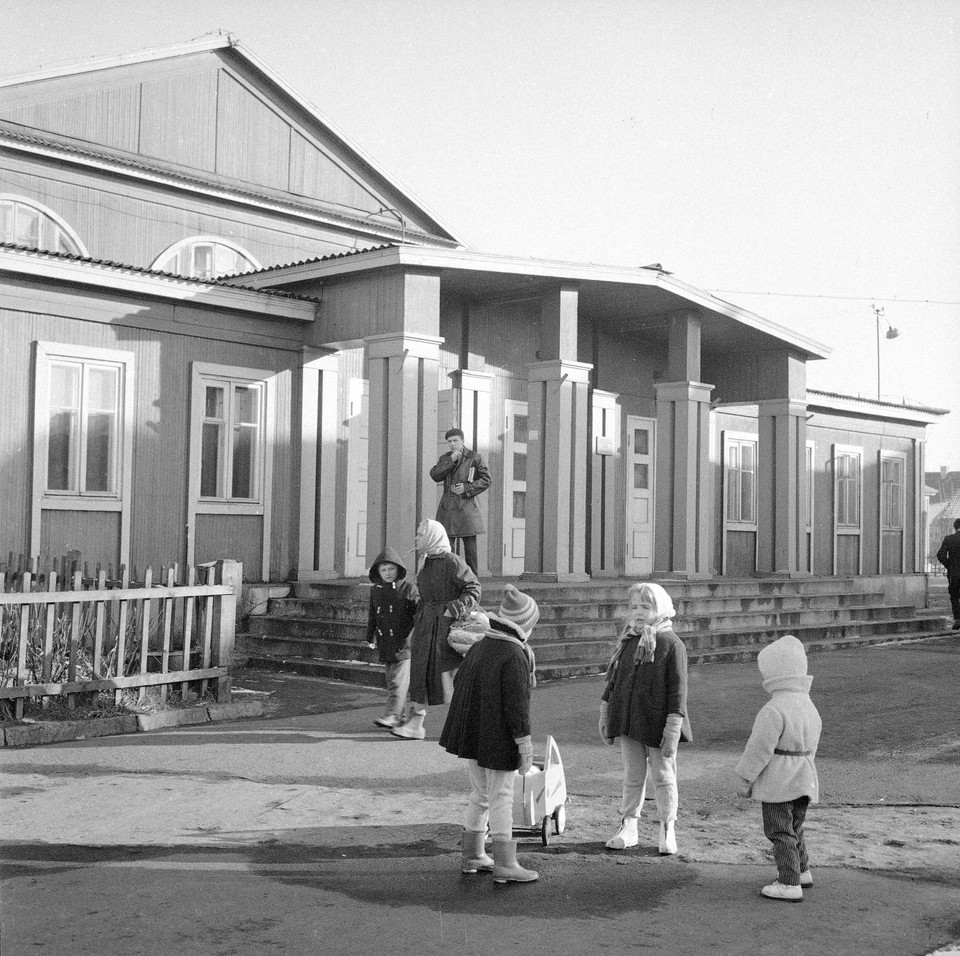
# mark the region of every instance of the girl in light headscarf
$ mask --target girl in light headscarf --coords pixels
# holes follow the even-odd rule
[[[606,844],[608,849],[621,850],[639,844],[638,822],[644,802],[648,769],[653,782],[660,821],[659,851],[663,856],[677,853],[675,827],[678,805],[677,774],[677,742],[693,740],[687,713],[687,657],[685,647],[671,627],[676,613],[671,598],[659,584],[638,582],[629,589],[630,616],[620,636],[611,661],[602,698],[599,728],[601,738],[610,745],[619,740],[623,765],[623,777],[620,828]]]
[[[463,612],[479,605],[481,591],[479,581],[461,557],[452,553],[447,533],[439,522],[425,518],[417,528],[416,546],[419,556],[417,583],[420,599],[411,636],[411,663],[409,692],[410,718],[405,724],[391,729],[391,734],[402,739],[422,740],[425,736],[424,722],[428,706],[449,703],[453,693],[453,678],[462,658],[448,643],[447,638],[451,625]]]

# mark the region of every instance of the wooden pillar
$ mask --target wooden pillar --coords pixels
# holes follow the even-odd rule
[[[490,467],[491,437],[491,388],[494,374],[467,369],[459,369],[449,373],[453,388],[455,418],[465,435],[465,445],[482,455],[485,465]],[[478,537],[478,570],[481,575],[489,574],[490,563],[490,504],[492,488],[475,498],[487,533]]]
[[[616,477],[621,454],[621,432],[619,398],[617,393],[596,389],[592,390],[592,447],[590,451],[590,465],[592,474],[591,489],[590,555],[589,570],[591,577],[617,575],[617,511]]]
[[[757,573],[805,577],[808,573],[806,555],[806,403],[782,399],[759,401],[758,474],[758,542]]]
[[[300,505],[298,564],[298,580],[307,581],[338,577],[335,558],[335,518],[339,494],[342,490],[337,488],[337,458],[338,430],[337,411],[339,379],[337,354],[333,352],[318,353],[312,350],[305,352],[301,370],[302,391]]]
[[[371,557],[388,544],[402,553],[413,546],[417,524],[424,517],[434,518],[436,497],[429,470],[436,461],[437,399],[439,384],[439,348],[443,339],[437,336],[401,332],[369,337],[365,340],[369,378],[369,438],[366,554]]]
[[[657,384],[656,523],[654,563],[656,573],[691,579],[711,577],[713,573],[711,563],[713,530],[712,517],[712,475],[709,450],[709,422],[711,385],[691,380]]]
[[[586,570],[586,473],[587,463],[588,385],[591,364],[556,359],[528,366],[528,401],[529,413],[527,506],[524,579],[553,582],[589,580]]]

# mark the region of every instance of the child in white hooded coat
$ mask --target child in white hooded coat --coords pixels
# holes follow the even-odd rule
[[[803,901],[803,887],[813,886],[803,828],[808,805],[819,800],[819,784],[815,761],[822,725],[820,716],[809,695],[812,678],[807,675],[807,660],[802,642],[792,635],[786,635],[763,649],[757,659],[765,690],[772,696],[758,714],[743,754],[736,767],[739,796],[760,800],[765,835],[771,841],[778,872],[778,880],[760,889],[765,898],[795,902]]]

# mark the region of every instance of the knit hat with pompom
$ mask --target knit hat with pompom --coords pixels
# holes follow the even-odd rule
[[[520,591],[513,584],[507,584],[504,589],[501,603],[496,616],[502,620],[509,621],[515,625],[528,637],[539,619],[540,612],[537,604],[532,597]]]

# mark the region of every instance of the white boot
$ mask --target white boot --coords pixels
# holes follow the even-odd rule
[[[678,853],[674,822],[660,824],[659,851],[660,855],[672,855]]]
[[[811,871],[809,868],[800,873],[800,885],[802,889],[810,888],[814,885],[813,876]]]
[[[488,872],[494,869],[495,860],[485,853],[484,848],[485,832],[464,830],[461,841],[461,872],[465,874],[471,874],[479,872]]]
[[[539,877],[539,872],[525,869],[519,865],[516,856],[517,840],[503,840],[493,839],[493,857],[494,861],[493,874],[494,883],[503,884],[510,882],[519,882],[523,883],[536,881]]]
[[[779,880],[761,888],[761,895],[767,898],[784,901],[797,902],[802,902],[803,898],[803,892],[801,886],[797,885],[788,885],[780,883]]]
[[[638,819],[634,817],[632,818],[622,818],[621,825],[614,837],[607,841],[605,848],[615,850],[621,850],[632,847],[637,846],[639,841],[638,836]]]
[[[421,711],[419,712],[413,712],[409,720],[403,725],[391,728],[390,732],[393,736],[405,739],[411,739],[422,740],[425,736],[424,722],[427,711]]]

